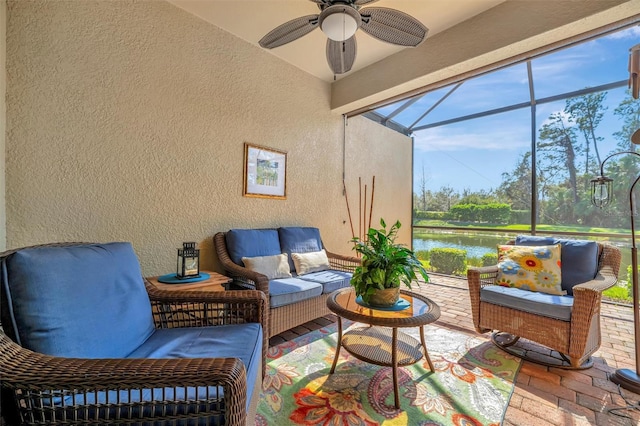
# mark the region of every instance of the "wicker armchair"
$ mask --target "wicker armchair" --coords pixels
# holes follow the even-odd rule
[[[494,330],[492,337],[494,343],[509,353],[536,363],[562,368],[582,369],[590,367],[592,363],[590,357],[601,345],[600,322],[600,308],[602,291],[616,284],[622,254],[617,247],[604,243],[598,243],[598,272],[593,280],[573,286],[573,304],[569,321],[534,314],[510,307],[486,302],[482,300],[482,289],[486,286],[494,285],[498,272],[498,266],[470,268],[467,273],[474,327],[479,334]],[[527,342],[517,342],[520,337],[556,351],[546,355]],[[512,240],[507,244],[515,244]]]
[[[67,243],[37,246],[0,253],[2,261],[2,321],[4,332],[0,333],[0,373],[2,389],[2,414],[8,425],[133,424],[175,425],[182,424],[253,425],[267,347],[266,335],[259,328],[265,327],[267,318],[266,297],[257,291],[218,292],[168,292],[157,289],[141,277],[138,266],[135,287],[144,282],[144,289],[137,289],[151,304],[147,319],[152,334],[143,344],[159,336],[164,329],[164,346],[172,344],[165,334],[202,333],[222,327],[229,333],[250,327],[257,343],[252,371],[257,371],[252,389],[247,389],[249,366],[246,361],[231,357],[207,357],[179,358],[150,356],[112,357],[63,357],[33,351],[24,347],[41,337],[29,334],[30,318],[20,325],[25,315],[10,312],[19,310],[16,299],[22,300],[21,290],[29,291],[31,282],[21,281],[8,260],[14,253],[31,249],[88,246],[84,244]],[[56,284],[48,273],[37,277],[43,283],[36,292],[44,291],[55,300]],[[87,278],[70,277],[80,283],[76,289],[100,292],[93,285],[94,278],[104,284],[110,282],[91,276]],[[77,344],[90,346],[96,340],[86,331]],[[81,312],[84,294],[78,294],[73,302]],[[202,342],[201,354],[213,345],[211,339]],[[124,306],[108,306],[109,310],[122,314]],[[115,333],[113,342],[118,342],[127,331]],[[101,315],[102,307],[94,306],[96,317]],[[121,262],[113,258],[114,269],[121,267]],[[91,323],[92,319],[84,317],[77,321]],[[50,275],[61,278],[58,269]],[[112,270],[106,269],[100,273],[108,275]],[[179,344],[176,350],[181,351],[185,345]],[[107,245],[90,245],[102,249]],[[253,396],[251,401],[246,400],[249,393]],[[195,338],[188,341],[196,346]],[[121,287],[114,293],[123,293]],[[84,259],[75,259],[78,264]]]
[[[267,334],[270,337],[320,317],[331,314],[327,306],[328,292],[319,296],[283,306],[269,308],[269,330]],[[269,277],[234,263],[229,254],[225,237],[226,232],[220,232],[214,235],[214,244],[218,258],[225,271],[226,275],[234,279],[234,284],[241,288],[259,290],[269,298]],[[360,259],[354,257],[344,256],[326,251],[330,266],[334,270],[352,273],[360,263]]]

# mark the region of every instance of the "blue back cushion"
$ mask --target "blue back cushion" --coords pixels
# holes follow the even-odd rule
[[[283,253],[287,253],[291,272],[295,271],[295,266],[290,253],[303,253],[320,251],[323,248],[319,229],[312,227],[280,227],[278,231],[280,241],[280,245]]]
[[[108,243],[104,244],[84,244],[65,247],[44,247],[23,249],[5,258],[2,263],[2,295],[7,298],[8,312],[3,312],[3,327],[12,327],[13,334],[22,346],[36,352],[63,357],[94,358],[124,358],[147,340],[154,330],[150,303],[143,281],[138,260],[130,243]]]
[[[275,229],[232,229],[226,233],[225,237],[228,254],[233,262],[243,267],[242,257],[270,256],[282,253],[278,236],[278,231]]]
[[[575,285],[589,281],[593,279],[597,273],[598,263],[598,247],[597,242],[593,241],[580,240],[560,239],[554,237],[528,236],[523,235],[517,237],[515,241],[516,245],[548,245],[561,244],[561,285],[563,290],[566,290],[568,295],[573,295],[572,289]]]

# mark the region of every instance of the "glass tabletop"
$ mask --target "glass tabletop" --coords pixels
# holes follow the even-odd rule
[[[438,305],[426,297],[409,291],[401,290],[400,294],[400,298],[405,300],[409,305],[406,309],[398,310],[382,310],[364,306],[357,301],[357,297],[353,288],[345,288],[333,292],[327,301],[327,305],[330,310],[341,317],[373,325],[394,326],[412,326],[428,324],[438,319],[440,315],[440,311]]]

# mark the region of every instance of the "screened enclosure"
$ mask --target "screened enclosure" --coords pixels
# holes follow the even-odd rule
[[[621,245],[628,244],[630,233],[629,188],[640,172],[640,158],[633,155],[617,155],[605,163],[605,174],[613,180],[613,202],[604,210],[591,204],[590,180],[600,174],[600,165],[610,154],[638,149],[630,140],[631,134],[640,127],[640,101],[633,99],[628,88],[629,49],[640,42],[640,28],[633,26],[557,50],[369,111],[364,116],[412,137],[414,141],[413,205],[414,249],[427,251],[439,247],[459,247],[467,250],[468,261],[477,263],[484,254],[495,252],[495,245],[522,233],[566,235],[578,238],[610,239]]]

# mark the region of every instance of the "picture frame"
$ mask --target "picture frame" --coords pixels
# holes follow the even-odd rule
[[[279,199],[286,199],[286,180],[287,154],[286,152],[262,146],[251,144],[244,142],[244,171],[243,196],[248,197]]]

